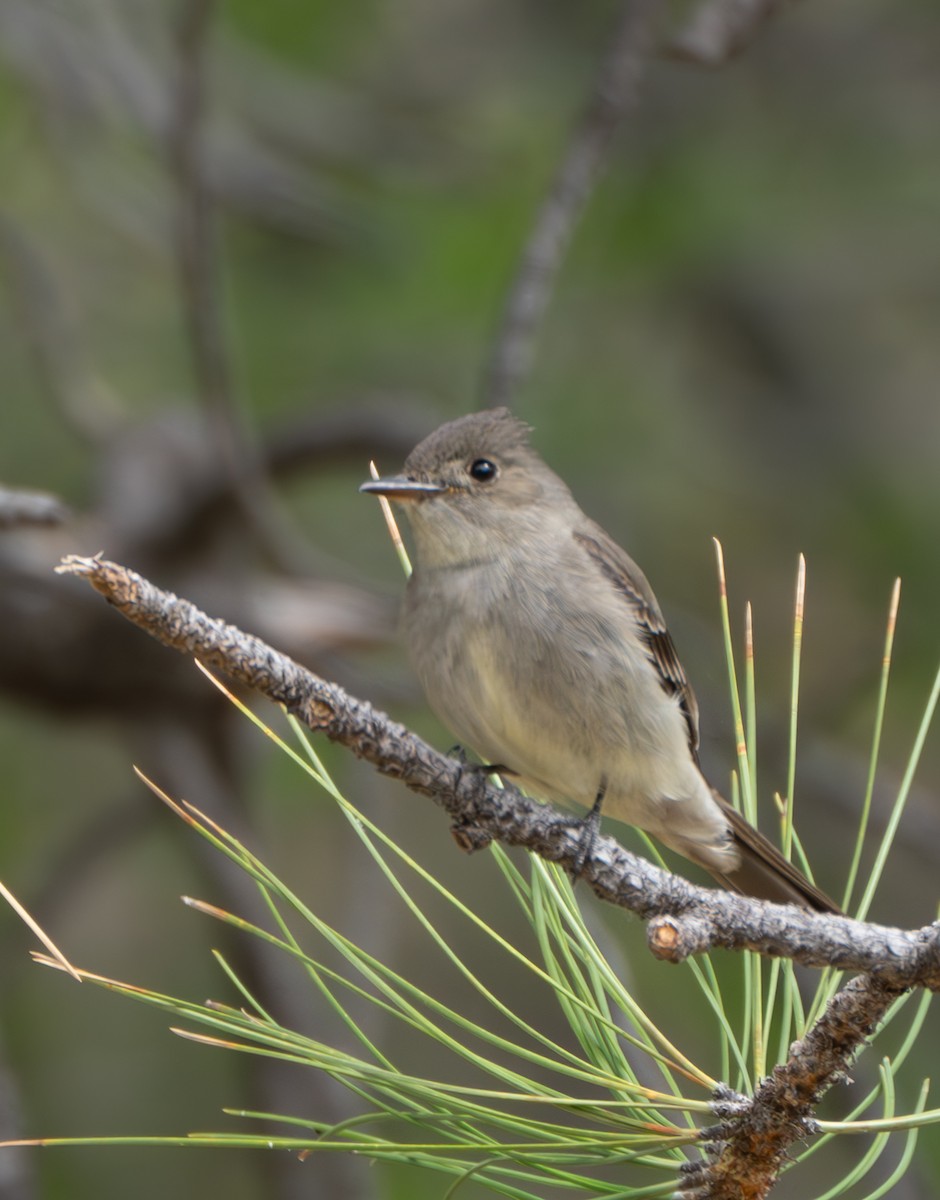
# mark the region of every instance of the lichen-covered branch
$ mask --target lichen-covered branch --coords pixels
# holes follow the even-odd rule
[[[281,704],[304,722],[418,793],[429,796],[449,814],[458,844],[471,851],[495,839],[523,847],[570,868],[579,863],[582,877],[600,898],[629,910],[648,921],[650,949],[661,958],[674,961],[715,946],[790,958],[809,966],[833,966],[862,973],[843,987],[814,1025],[750,1097],[727,1094],[716,1098],[714,1109],[720,1123],[702,1132],[707,1158],[686,1168],[676,1194],[686,1200],[760,1200],[772,1189],[792,1143],[812,1133],[812,1115],[819,1098],[841,1078],[896,998],[910,987],[940,988],[940,926],[905,931],[696,887],[629,853],[611,837],[598,837],[582,865],[579,829],[568,819],[510,787],[491,786],[479,770],[442,755],[403,726],[249,634],[206,615],[193,604],[160,589],[131,570],[98,557],[69,556],[57,570],[84,578],[131,621],[166,645],[186,653]]]
[[[347,747],[382,773],[402,780],[411,790],[430,797],[448,813],[461,846],[472,850],[494,839],[526,847],[552,861],[574,868],[580,856],[579,832],[569,818],[507,786],[503,790],[488,783],[478,770],[440,753],[385,714],[311,672],[252,635],[207,616],[193,604],[160,589],[131,570],[98,557],[69,556],[58,569],[61,573],[82,576],[134,623],[166,645],[189,654],[286,707],[312,729]],[[908,931],[758,901],[691,884],[626,851],[611,836],[598,838],[580,874],[602,900],[630,910],[650,923],[650,946],[660,958],[675,961],[715,946],[789,958],[809,966],[835,966],[845,970],[877,974],[883,986],[940,988],[940,925]]]

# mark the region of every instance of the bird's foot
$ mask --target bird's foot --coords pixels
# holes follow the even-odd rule
[[[468,773],[474,781],[474,789],[482,793],[486,786],[487,778],[495,774],[513,775],[513,771],[501,764],[470,763],[463,745],[457,744],[450,749],[448,756],[458,762],[460,777]],[[451,832],[458,846],[466,853],[472,853],[489,846],[492,840],[492,834],[475,823],[472,818],[464,816],[452,823]]]
[[[578,848],[571,869],[572,880],[576,882],[581,876],[588,858],[593,851],[600,830],[601,812],[607,788],[607,779],[602,779],[593,806],[585,816],[571,822],[571,828],[579,831]]]

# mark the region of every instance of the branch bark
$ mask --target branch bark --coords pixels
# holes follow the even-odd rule
[[[128,619],[164,644],[187,654],[284,706],[310,728],[345,746],[385,775],[402,780],[412,791],[432,798],[449,815],[460,846],[472,851],[495,839],[530,850],[572,869],[580,856],[579,830],[569,818],[507,785],[502,789],[488,783],[478,770],[442,754],[382,712],[309,671],[254,636],[208,616],[190,602],[162,590],[126,567],[97,557],[68,556],[57,569],[61,573],[83,577]],[[657,957],[675,962],[714,947],[786,957],[810,967],[828,966],[877,975],[882,984],[901,990],[917,986],[940,990],[940,923],[909,931],[760,901],[694,885],[625,850],[614,838],[599,837],[580,874],[601,899],[631,911],[649,923],[649,943]]]

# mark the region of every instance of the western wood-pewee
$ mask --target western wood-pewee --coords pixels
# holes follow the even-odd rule
[[[524,789],[543,799],[577,804],[633,824],[706,869],[722,886],[745,894],[824,911],[839,910],[708,784],[698,766],[698,708],[649,583],[632,559],[579,508],[566,485],[530,447],[529,428],[503,408],[471,414],[444,425],[413,449],[400,476],[364,483],[362,491],[384,495],[403,505],[414,534],[415,565],[405,593],[404,624],[410,657],[430,703],[445,725],[487,762],[509,769]]]

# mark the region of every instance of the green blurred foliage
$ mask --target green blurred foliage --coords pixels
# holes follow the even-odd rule
[[[940,21],[934,4],[788,5],[739,59],[713,72],[658,59],[563,267],[518,411],[536,427],[537,444],[592,513],[637,556],[658,590],[702,703],[706,760],[717,783],[726,780],[732,751],[718,627],[711,535],[723,539],[736,618],[755,601],[764,788],[784,787],[792,590],[797,552],[808,554],[809,584],[797,808],[825,886],[839,888],[845,835],[861,793],[890,587],[897,573],[905,580],[879,800],[890,798],[936,666],[940,470],[938,205],[940,201]],[[601,54],[617,5],[480,0],[313,3],[235,0],[217,9],[208,79],[213,127],[251,132],[253,154],[284,152],[299,188],[263,219],[223,191],[220,234],[225,323],[240,403],[256,431],[279,429],[300,416],[344,410],[364,395],[416,395],[428,427],[477,405],[484,365],[520,248]],[[173,81],[172,5],[0,2],[0,215],[42,255],[69,315],[85,384],[130,426],[181,406],[197,412],[170,235],[174,197],[159,136],[103,83],[67,104],[71,46],[95,81],[95,53],[125,67],[144,95]],[[213,992],[203,927],[173,902],[178,892],[204,887],[172,826],[127,839],[87,874],[53,875],[61,856],[97,818],[152,803],[128,772],[133,750],[105,719],[73,721],[6,697],[1,714],[3,879],[51,915],[55,936],[80,964],[170,989]],[[27,1133],[170,1132],[222,1124],[221,1105],[252,1104],[241,1064],[173,1040],[151,1016],[39,972],[25,961],[23,930],[4,916],[4,1047],[21,1091]],[[0,347],[6,397],[0,405],[0,479],[59,492],[80,511],[94,508],[99,456],[74,434],[31,346],[18,277],[7,254],[0,292]],[[237,1198],[270,1195],[266,1169],[241,1153],[48,1152],[38,1164],[42,1197],[197,1195],[208,1186]],[[344,867],[345,833],[280,762],[256,746],[244,761],[258,841],[285,878],[309,878],[314,899],[354,915],[361,899]],[[285,489],[290,512],[339,575],[398,591],[400,577],[373,507],[355,493],[365,469],[343,465]],[[940,756],[933,737],[876,919],[905,925],[934,917]],[[433,861],[441,860],[472,889],[481,866],[455,855],[442,820],[425,804],[330,754],[343,785],[376,791],[375,805]],[[354,664],[362,695],[391,686],[396,716],[423,720],[402,697],[400,664],[377,655]],[[361,1176],[376,1197],[439,1196],[441,1181],[374,1173]],[[656,987],[666,969],[645,959],[640,932],[613,915],[641,986]],[[926,1136],[905,1197],[936,1195],[940,1153]],[[56,23],[62,42],[25,37],[37,15]],[[387,939],[408,963],[408,935],[389,931]],[[64,541],[61,552],[109,548]]]

